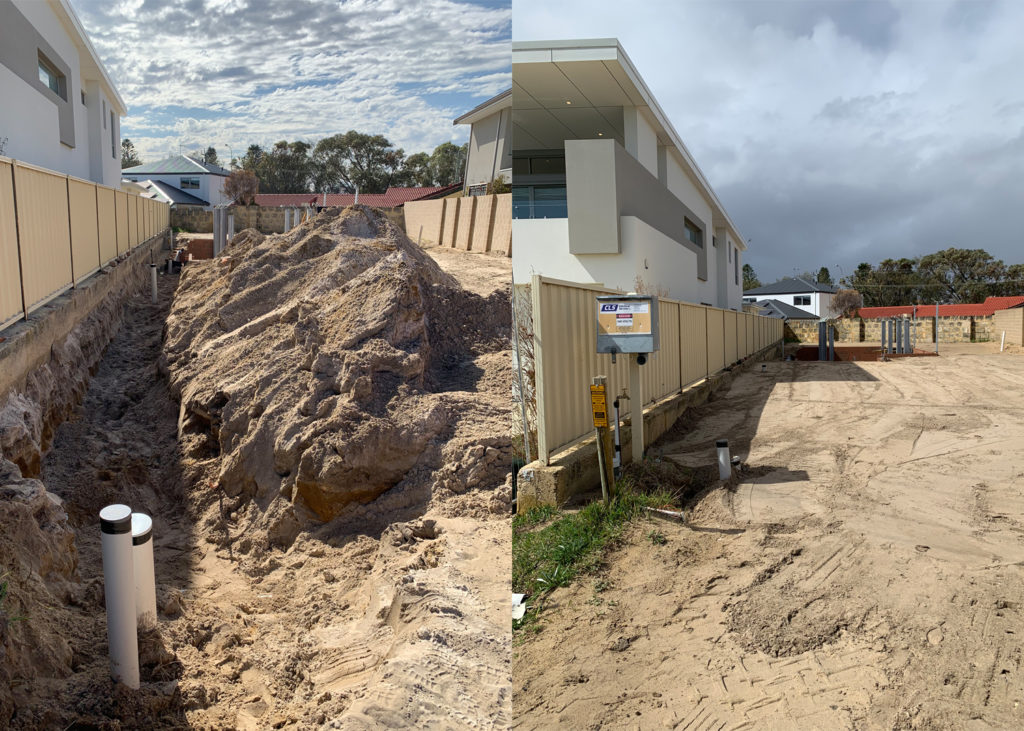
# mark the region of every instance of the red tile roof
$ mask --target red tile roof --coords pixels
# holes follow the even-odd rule
[[[380,208],[396,207],[410,201],[441,197],[456,192],[462,188],[461,182],[448,186],[422,187],[389,187],[384,194],[360,194],[358,203]],[[267,207],[302,207],[308,205],[323,207],[349,206],[355,204],[355,194],[348,194],[300,193],[296,194],[259,194],[254,197],[256,205]]]
[[[1024,305],[1024,296],[1014,296],[1010,297],[989,297],[982,303],[943,305],[938,307],[940,317],[990,316],[996,311]],[[935,315],[935,305],[915,305],[880,307],[867,307],[859,309],[859,316],[866,319],[883,318],[906,315],[910,316],[916,313],[916,317],[930,317]]]

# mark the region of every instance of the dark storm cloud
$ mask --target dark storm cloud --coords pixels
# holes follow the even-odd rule
[[[1010,263],[1024,262],[1021,232],[1024,228],[1024,85],[1019,81],[1024,55],[1019,29],[1024,27],[1024,4],[1013,2],[898,1],[894,2],[653,2],[622,7],[619,3],[572,0],[555,6],[535,0],[515,0],[512,31],[516,40],[617,36],[745,236],[753,239],[747,258],[764,281],[823,265],[849,272],[861,261],[876,263],[885,257],[916,256],[950,246],[982,248]]]

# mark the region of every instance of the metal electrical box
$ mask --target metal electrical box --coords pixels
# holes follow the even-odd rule
[[[658,351],[660,346],[657,297],[649,295],[610,295],[596,297],[597,353],[650,353]]]

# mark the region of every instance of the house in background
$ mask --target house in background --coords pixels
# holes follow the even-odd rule
[[[739,232],[699,167],[616,39],[513,43],[512,125],[514,280],[527,282],[533,273],[573,282],[596,283],[626,291],[642,290],[685,301],[738,310],[742,307],[742,256],[746,246]]]
[[[146,163],[123,170],[122,177],[126,180],[139,183],[150,181],[161,184],[163,192],[173,197],[180,197],[178,193],[184,193],[201,201],[206,206],[214,206],[231,202],[223,192],[224,181],[230,175],[230,171],[217,165],[205,163],[185,155],[177,155],[152,163]]]
[[[69,2],[65,0],[0,0],[0,142],[5,156],[62,173],[117,188],[120,181],[120,118],[126,114],[126,108]]]
[[[511,140],[510,136],[512,101],[512,91],[508,90],[482,103],[472,110],[454,120],[454,125],[467,124],[471,125],[464,184],[465,195],[484,195],[489,182],[503,175],[506,183],[511,183],[512,172]]]
[[[141,195],[169,204],[173,209],[183,206],[198,208],[204,208],[208,206],[207,202],[162,181],[147,180],[140,183],[136,183],[129,181],[124,182],[123,187],[128,185],[137,186],[141,189]]]
[[[777,282],[743,292],[743,301],[752,303],[768,298],[776,299],[785,304],[797,307],[819,318],[826,318],[832,316],[831,307],[832,298],[838,290],[835,286],[812,281],[799,277],[783,279]]]
[[[775,299],[767,299],[758,301],[751,304],[759,309],[762,315],[786,321],[793,320],[819,320],[817,316],[805,310]]]

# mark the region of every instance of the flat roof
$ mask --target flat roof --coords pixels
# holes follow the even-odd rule
[[[518,64],[555,64],[565,74],[560,64],[587,62],[602,62],[619,87],[614,93],[626,96],[634,106],[648,109],[660,142],[673,150],[676,157],[692,174],[694,181],[709,200],[714,216],[723,220],[738,247],[745,251],[746,242],[694,158],[617,39],[572,39],[541,41],[513,41],[513,68]],[[598,86],[603,81],[590,77],[589,81]],[[573,89],[578,93],[584,93],[574,84]],[[572,84],[571,80],[565,75],[565,83]],[[516,84],[516,74],[513,70],[513,83]]]

